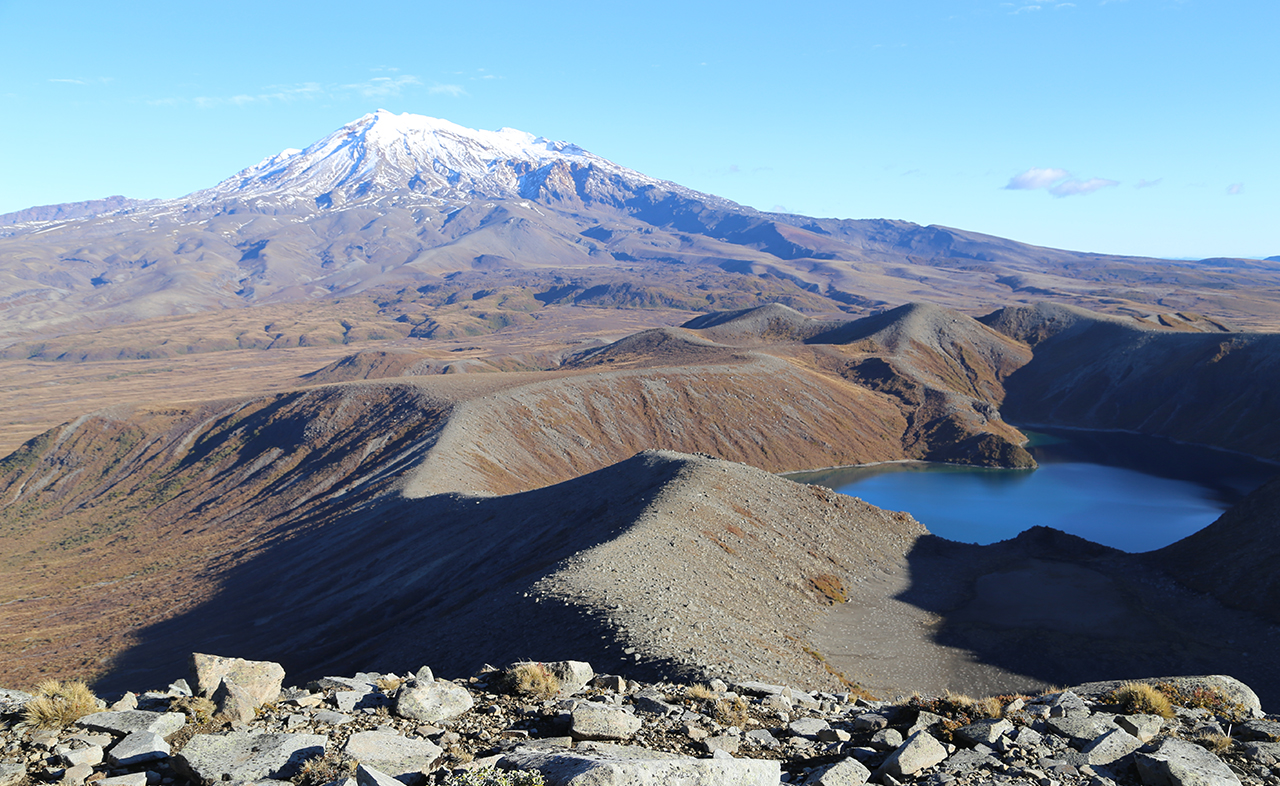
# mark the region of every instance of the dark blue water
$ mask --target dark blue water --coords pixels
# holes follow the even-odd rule
[[[1163,547],[1212,523],[1225,510],[1280,470],[1273,465],[1229,454],[1137,435],[1056,431],[1052,433],[1028,433],[1033,442],[1027,447],[1041,466],[1035,470],[996,470],[917,462],[859,467],[788,475],[792,480],[823,485],[886,509],[908,511],[934,534],[953,540],[986,544],[1010,538],[1035,525],[1048,526],[1129,552],[1141,552]]]

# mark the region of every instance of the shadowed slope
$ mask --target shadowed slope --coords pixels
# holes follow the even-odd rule
[[[1096,429],[1120,429],[1245,452],[1265,459],[1280,459],[1280,335],[1240,333],[1192,333],[1142,328],[1135,323],[1045,303],[1030,309],[1004,309],[983,320],[1035,344],[1034,358],[1005,379],[1007,394],[1003,409],[1007,418],[1019,422]]]
[[[840,684],[800,648],[810,627],[829,601],[812,580],[825,575],[844,588],[898,564],[924,530],[908,516],[886,513],[858,501],[778,478],[743,465],[664,452],[647,452],[609,468],[548,488],[505,497],[477,498],[448,494],[419,500],[385,498],[369,504],[330,509],[264,533],[246,559],[219,579],[220,592],[206,603],[141,632],[136,649],[118,660],[102,687],[168,679],[194,648],[280,661],[296,681],[338,669],[411,670],[426,662],[445,675],[467,674],[486,660],[503,663],[520,658],[554,659],[567,653],[589,659],[599,671],[694,677],[707,672],[777,680],[804,676],[807,684]]]
[[[1227,605],[1252,611],[1280,624],[1280,576],[1275,569],[1280,553],[1280,479],[1275,479],[1258,489],[1224,513],[1217,521],[1196,533],[1149,555],[1152,561],[1195,590],[1211,594]]]

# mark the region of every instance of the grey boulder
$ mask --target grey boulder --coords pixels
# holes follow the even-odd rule
[[[279,696],[285,673],[284,668],[275,662],[251,661],[239,658],[229,658],[193,652],[190,665],[195,684],[194,691],[199,695],[211,698],[225,679],[244,689],[257,705],[275,701]]]
[[[780,764],[776,761],[737,759],[721,754],[713,758],[696,759],[634,748],[615,747],[609,750],[567,750],[520,748],[504,757],[504,762],[522,770],[539,770],[548,786],[776,786],[780,781]]]
[[[865,766],[855,759],[847,758],[827,767],[816,770],[804,782],[804,786],[861,786],[869,780],[871,773]]]
[[[163,737],[153,732],[139,731],[128,735],[113,746],[109,753],[111,761],[119,766],[128,766],[166,758],[170,755],[170,747]]]
[[[471,695],[465,688],[448,681],[436,681],[432,682],[410,682],[401,687],[397,695],[394,711],[397,716],[427,723],[438,723],[457,717],[474,706],[474,701]]]
[[[877,777],[888,775],[899,780],[944,761],[948,755],[945,747],[938,741],[926,732],[920,731],[910,735],[903,744],[890,755],[876,772]]]
[[[443,752],[442,748],[429,741],[410,739],[395,733],[379,731],[367,731],[354,734],[349,738],[343,750],[348,757],[368,764],[379,771],[395,778],[405,775],[429,770],[435,761]]]
[[[642,726],[641,718],[620,708],[591,702],[584,702],[575,707],[571,714],[572,719],[570,733],[575,740],[625,740],[634,735]]]
[[[561,685],[558,695],[564,697],[571,696],[583,690],[595,677],[595,673],[589,663],[578,661],[557,661],[544,664],[548,671],[558,679]]]
[[[267,779],[287,780],[297,773],[306,760],[324,755],[328,739],[323,735],[247,732],[230,732],[218,735],[206,734],[195,735],[174,759],[179,772],[198,783],[209,784],[220,781],[249,781]]]
[[[1136,754],[1135,761],[1142,782],[1148,786],[1240,786],[1240,781],[1233,771],[1216,756],[1198,745],[1175,738],[1169,738],[1164,741],[1155,752]]]
[[[1098,737],[1086,746],[1082,752],[1087,758],[1089,764],[1095,766],[1111,764],[1134,752],[1144,744],[1141,740],[1120,728],[1115,728]]]
[[[170,735],[186,725],[186,717],[181,713],[163,713],[139,710],[122,710],[124,711],[94,713],[83,717],[75,723],[81,727],[124,735],[142,731],[151,732],[163,737]]]

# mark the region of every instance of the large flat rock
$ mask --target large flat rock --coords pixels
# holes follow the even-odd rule
[[[776,786],[780,781],[780,766],[777,761],[725,758],[696,759],[640,749],[615,747],[609,750],[571,751],[521,748],[505,756],[506,761],[523,770],[535,769],[541,773],[548,786]]]
[[[328,739],[323,735],[248,732],[231,732],[217,735],[207,734],[195,735],[174,759],[180,772],[198,783],[211,784],[220,781],[251,781],[265,779],[287,780],[297,773],[307,759],[325,754]]]

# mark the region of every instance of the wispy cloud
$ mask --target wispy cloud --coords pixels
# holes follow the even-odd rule
[[[1120,185],[1118,181],[1102,178],[1091,178],[1087,180],[1075,179],[1067,180],[1048,189],[1049,193],[1056,197],[1061,197],[1090,194],[1102,188]]]
[[[84,80],[65,78],[51,78],[46,81],[57,83],[61,83],[81,85],[87,84]]]
[[[462,86],[451,84],[434,84],[427,89],[429,93],[435,95],[448,95],[456,97],[467,95],[467,91]]]
[[[365,82],[341,86],[344,90],[356,92],[365,97],[373,97],[378,98],[399,96],[405,88],[419,86],[423,83],[416,77],[411,75],[404,75],[395,77],[375,77]]]
[[[1157,179],[1149,181],[1145,179],[1141,179],[1133,186],[1139,189],[1155,187],[1161,184],[1164,178],[1157,178]]]
[[[199,96],[188,98],[163,98],[146,101],[151,105],[172,105],[193,104],[202,108],[212,108],[224,106],[242,106],[256,104],[285,103],[322,99],[339,99],[357,96],[364,98],[382,98],[395,97],[410,89],[423,87],[423,83],[418,77],[411,75],[378,76],[357,82],[327,85],[316,82],[308,82],[285,85],[271,85],[252,93],[245,93],[228,96]],[[427,89],[433,94],[465,95],[465,91],[459,86],[435,84]],[[373,71],[397,71],[393,68],[381,67]]]
[[[1055,182],[1068,178],[1070,174],[1065,170],[1053,168],[1031,168],[1012,178],[1004,188],[1010,190],[1032,190],[1050,187]]]
[[[1232,196],[1241,194],[1243,191],[1243,183],[1235,183],[1230,185],[1227,189],[1227,194]]]
[[[1041,5],[1026,5],[1016,9],[1015,11],[1011,12],[1014,15],[1041,10]]]
[[[1055,197],[1063,197],[1090,194],[1100,189],[1118,185],[1119,181],[1102,178],[1093,178],[1087,179],[1073,178],[1068,171],[1056,168],[1031,168],[1011,178],[1004,188],[1008,190],[1038,190],[1043,189]]]

